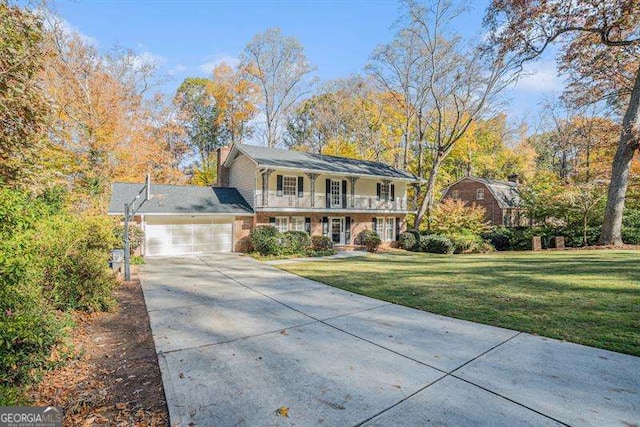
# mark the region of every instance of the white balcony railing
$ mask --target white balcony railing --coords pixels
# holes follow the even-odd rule
[[[263,191],[256,191],[254,205],[257,208],[283,208],[306,209],[337,209],[383,211],[404,211],[408,210],[407,198],[396,197],[393,201],[378,200],[376,196],[355,195],[347,194],[346,199],[346,209],[343,205],[343,200],[341,195],[339,204],[328,206],[325,193],[317,193],[313,196],[306,192],[300,197],[296,195],[279,195],[274,191],[268,191],[263,195]]]

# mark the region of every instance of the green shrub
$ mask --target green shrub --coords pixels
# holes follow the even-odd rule
[[[368,252],[376,252],[381,243],[381,240],[377,232],[373,230],[364,230],[360,232],[356,239],[359,245],[363,245]]]
[[[506,251],[511,249],[511,238],[514,236],[511,230],[505,227],[495,227],[490,231],[482,234],[481,237],[485,240],[489,242],[497,251]]]
[[[454,246],[452,241],[448,238],[444,236],[433,234],[421,236],[420,243],[420,247],[421,251],[430,253],[443,254],[452,254],[454,250]]]
[[[454,246],[454,253],[458,254],[471,253],[486,253],[495,250],[492,245],[484,240],[481,236],[469,233],[462,233],[449,236]]]
[[[309,235],[305,232],[301,231],[288,231],[282,234],[282,254],[290,254],[288,255],[301,254],[306,253],[311,247],[311,239]]]
[[[318,252],[333,250],[333,242],[329,237],[325,236],[312,236],[311,239],[312,246],[312,250]]]
[[[130,252],[132,256],[139,247],[144,243],[144,232],[141,227],[134,223],[129,223],[129,233]],[[117,224],[113,229],[114,236],[117,240],[117,247],[123,247],[124,227],[122,224]]]
[[[119,243],[113,234],[110,220],[102,217],[90,217],[82,220],[69,215],[56,215],[42,222],[36,227],[37,243],[33,250],[40,255],[36,262],[41,273],[42,287],[46,291],[45,298],[57,308],[62,310],[77,309],[88,311],[101,311],[111,309],[115,303],[112,293],[118,281],[108,267],[109,251]]]
[[[58,342],[62,336],[63,324],[57,318],[51,306],[47,304],[42,297],[42,291],[35,279],[36,271],[32,266],[33,257],[23,253],[19,245],[27,245],[20,235],[0,243],[0,388],[17,387],[32,380],[34,371],[47,366],[47,359],[54,344]],[[7,404],[11,402],[0,397],[0,403]]]
[[[253,228],[250,233],[251,244],[256,251],[262,255],[281,255],[281,239],[278,238],[279,233],[274,226],[261,225]]]
[[[50,354],[53,346],[61,342],[70,323],[65,313],[55,311],[56,308],[67,311],[71,309],[100,310],[111,307],[114,301],[111,294],[116,281],[107,264],[109,253],[115,243],[111,220],[101,217],[79,218],[64,211],[62,193],[56,192],[40,197],[32,197],[20,191],[0,188],[0,405],[12,404],[20,400],[19,391],[35,377],[41,369],[51,366]]]
[[[420,234],[415,230],[408,230],[400,234],[399,241],[400,247],[406,250],[413,251],[418,249]]]
[[[624,243],[632,245],[640,245],[640,228],[636,228],[622,227],[622,238]]]
[[[133,265],[144,265],[145,263],[145,261],[143,257],[141,256],[132,256],[130,259],[130,264]]]
[[[635,245],[640,245],[640,209],[626,209],[623,216],[623,221],[622,236],[624,243]]]
[[[580,226],[575,226],[573,227],[568,227],[549,230],[548,235],[550,236],[563,236],[565,239],[565,246],[570,247],[580,247],[584,246],[584,229]],[[588,226],[586,232],[587,236],[587,245],[596,245],[601,232],[601,226]]]

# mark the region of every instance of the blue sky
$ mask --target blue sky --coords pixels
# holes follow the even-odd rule
[[[135,1],[113,0],[56,0],[55,11],[71,27],[97,42],[99,49],[107,50],[116,44],[133,49],[154,59],[163,73],[171,76],[171,80],[162,87],[165,92],[172,93],[186,76],[207,76],[216,64],[222,61],[234,62],[253,35],[271,27],[280,27],[285,34],[295,36],[302,44],[311,63],[317,67],[317,75],[324,80],[339,78],[362,71],[373,49],[378,45],[389,41],[393,34],[392,26],[399,13],[399,4],[394,0],[290,0],[286,1],[266,0],[217,1],[213,0],[139,0]],[[533,74],[524,78],[506,95],[511,100],[507,110],[513,122],[523,118],[533,121],[542,96],[560,92],[562,88],[552,59],[546,58],[527,69]],[[480,35],[482,19],[488,0],[469,0],[470,10],[455,22],[456,30],[468,37]]]

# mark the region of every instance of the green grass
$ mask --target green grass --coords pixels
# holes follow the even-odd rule
[[[398,252],[347,259],[295,263],[279,266],[284,270],[343,289],[387,301],[443,315],[512,329],[640,356],[640,251],[608,251],[600,250],[533,253],[511,253],[505,252],[480,255],[464,255],[444,256],[418,253]]]

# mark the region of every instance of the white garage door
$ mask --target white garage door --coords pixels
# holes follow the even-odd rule
[[[233,218],[225,218],[206,216],[145,216],[145,247],[144,251],[146,256],[199,254],[231,251],[233,242]]]

